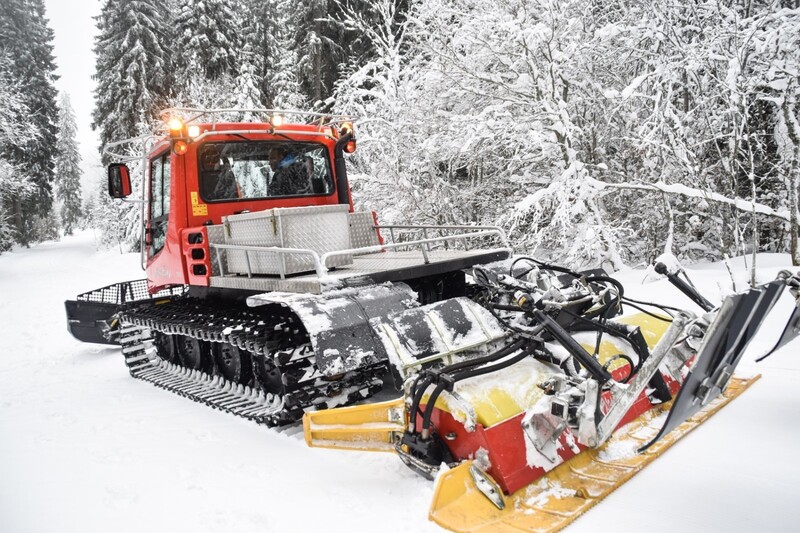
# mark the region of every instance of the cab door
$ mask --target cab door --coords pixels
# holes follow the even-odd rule
[[[148,265],[154,257],[160,253],[166,244],[170,209],[170,188],[171,174],[170,153],[167,151],[150,160],[149,167],[149,210],[146,237]]]
[[[184,261],[181,251],[180,232],[186,225],[185,210],[174,203],[182,198],[183,191],[181,187],[182,180],[177,178],[183,170],[182,165],[176,165],[172,151],[168,148],[150,159],[148,163],[148,202],[145,245],[147,260],[147,276],[150,289],[155,290],[171,285],[186,284],[186,275]]]

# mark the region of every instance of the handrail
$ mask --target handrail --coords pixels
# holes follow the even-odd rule
[[[504,244],[509,247],[507,236],[502,228],[498,226],[483,226],[461,225],[382,225],[373,227],[380,230],[387,229],[391,230],[396,229],[423,230],[484,230],[497,232]],[[463,235],[458,235],[458,237],[462,237]]]
[[[192,139],[193,142],[197,142],[209,136],[220,135],[271,135],[275,134],[318,137],[321,135],[333,140],[337,139],[332,134],[320,131],[307,131],[273,127],[269,130],[261,129],[209,130]],[[140,155],[132,155],[111,151],[114,147],[136,143],[142,141],[143,145],[148,141],[154,141],[152,144],[169,139],[166,135],[159,136],[151,134],[125,139],[107,144],[103,151],[103,153],[116,159],[120,162],[127,163],[145,158],[151,148],[143,146]]]
[[[309,255],[313,259],[315,266],[315,270],[318,276],[322,277],[327,274],[327,270],[317,252],[309,249],[286,248],[274,247],[264,247],[248,245],[225,244],[209,243],[209,247],[213,248],[224,249],[239,250],[247,252],[252,251],[260,253],[271,253],[280,256],[292,254],[293,255]],[[246,253],[248,272],[248,277],[252,276],[250,265],[249,257]],[[218,254],[218,260],[221,276],[224,272],[221,259]],[[281,271],[280,275],[283,280],[285,273]]]
[[[214,243],[209,243],[209,248],[273,254],[278,256],[289,255],[297,255],[310,256],[314,263],[316,273],[321,278],[328,274],[327,261],[333,257],[351,255],[362,255],[397,248],[419,246],[425,263],[429,263],[428,251],[425,246],[426,245],[463,239],[497,235],[505,246],[502,250],[510,250],[505,233],[501,228],[487,227],[488,229],[474,232],[402,242],[347,249],[328,252],[321,255],[315,251],[308,249],[272,247],[264,247],[249,245]],[[217,257],[220,275],[225,275],[221,257],[219,253]],[[250,267],[249,254],[246,255],[249,278],[253,275]],[[414,229],[429,228],[436,228],[432,226],[415,226]],[[476,228],[474,226],[464,226],[452,229]],[[281,279],[285,278],[285,272],[280,272]]]
[[[218,115],[228,113],[242,113],[263,114],[270,118],[274,115],[293,116],[315,119],[307,122],[306,124],[318,124],[317,133],[322,132],[323,128],[357,120],[355,116],[339,114],[332,114],[285,109],[251,108],[188,108],[177,107],[161,110],[160,115],[164,124],[171,115],[188,113],[193,115],[183,120],[186,125],[197,121],[201,118],[210,115],[212,128],[209,132],[205,132],[196,140],[217,131]],[[168,137],[165,129],[163,135],[152,133],[124,139],[106,144],[103,153],[120,160],[120,162],[127,162],[139,159],[144,156],[132,156],[111,151],[116,147],[141,141],[159,141]],[[273,126],[272,132],[300,135],[315,135],[311,132],[291,130]],[[225,134],[264,134],[265,130],[226,130]],[[241,120],[240,123],[270,123],[270,120],[261,121],[257,120]]]
[[[220,114],[231,113],[245,113],[262,114],[270,116],[275,115],[291,115],[301,117],[314,118],[308,123],[318,122],[320,129],[324,127],[345,122],[352,122],[356,120],[355,116],[304,111],[285,109],[253,108],[183,108],[177,107],[163,110],[160,114],[162,118],[175,114],[190,113],[195,115],[184,119],[184,123],[188,124],[196,121],[202,117],[210,115],[212,120],[212,125],[216,125],[217,121],[216,116]],[[251,121],[241,121],[244,122],[253,122]]]
[[[264,129],[218,130],[208,130],[193,138],[191,142],[197,142],[209,136],[220,135],[272,135],[276,134],[283,135],[312,136],[317,137],[323,136],[336,141],[336,137],[329,133],[320,131],[311,131],[293,130],[278,128],[273,128],[268,130]]]
[[[420,239],[413,241],[370,246],[354,249],[328,252],[322,255],[322,260],[325,264],[329,258],[344,255],[363,255],[363,254],[383,251],[387,249],[391,249],[403,247],[420,246],[426,265],[429,261],[427,254],[430,251],[425,248],[424,244],[432,244],[440,242],[463,239],[467,237],[472,238],[493,235],[497,235],[504,239],[502,232],[492,231],[485,231],[425,239]]]
[[[153,134],[146,134],[140,136],[124,139],[106,144],[103,151],[104,154],[112,157],[124,163],[137,160],[142,159],[149,149],[147,146],[148,141],[157,141],[163,138]],[[133,155],[111,151],[113,148],[124,145],[137,143],[142,142],[142,152],[138,155]]]

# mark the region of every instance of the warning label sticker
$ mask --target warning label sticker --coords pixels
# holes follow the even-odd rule
[[[200,203],[198,193],[197,191],[192,191],[190,194],[191,198],[192,214],[194,216],[208,216],[208,211],[207,204],[203,203]]]

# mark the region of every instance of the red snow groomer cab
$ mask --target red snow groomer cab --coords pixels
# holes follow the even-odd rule
[[[178,118],[191,110],[169,110],[166,121],[168,135],[154,142],[146,159],[146,186],[142,216],[145,222],[143,255],[150,291],[178,285],[230,287],[231,283],[222,282],[226,274],[294,274],[303,267],[291,265],[292,261],[322,268],[313,254],[302,255],[276,251],[271,258],[254,253],[250,272],[239,272],[250,255],[242,253],[228,259],[230,264],[218,263],[220,271],[215,273],[210,261],[212,251],[231,250],[226,245],[249,245],[287,249],[318,245],[329,251],[350,244],[341,234],[347,227],[331,228],[331,235],[301,236],[284,234],[274,225],[271,237],[267,227],[251,231],[259,218],[273,222],[287,215],[294,222],[310,215],[307,223],[314,224],[322,213],[345,221],[352,207],[343,154],[355,151],[352,120],[347,117],[325,117],[313,114],[299,115],[315,119],[314,123],[286,123],[286,114],[272,113],[266,122],[221,122],[216,119],[226,111],[199,112],[186,119]],[[109,191],[113,197],[122,198],[130,191],[128,169],[124,162],[109,167]],[[321,242],[329,238],[338,238],[338,242]],[[236,257],[244,258],[245,262],[239,265]],[[309,208],[304,210],[286,211],[292,208]],[[240,216],[259,212],[257,216]]]

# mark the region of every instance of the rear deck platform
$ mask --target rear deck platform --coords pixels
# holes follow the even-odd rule
[[[352,265],[332,269],[324,276],[320,276],[316,273],[300,274],[285,277],[275,276],[230,274],[210,277],[210,287],[265,291],[273,291],[320,294],[329,290],[360,286],[373,283],[380,283],[412,279],[439,274],[505,259],[511,254],[507,248],[476,250],[432,250],[424,254],[421,250],[403,251],[387,251],[371,253],[355,256]]]

